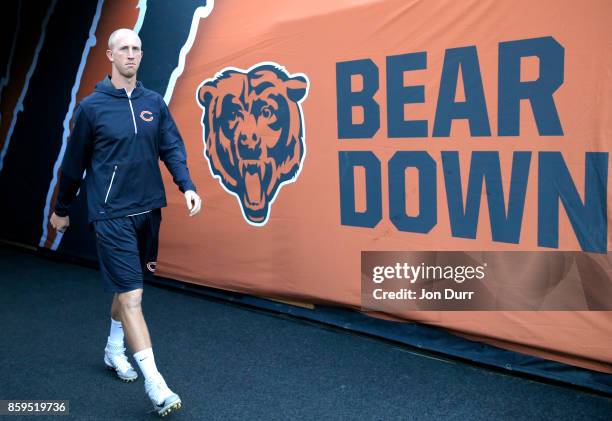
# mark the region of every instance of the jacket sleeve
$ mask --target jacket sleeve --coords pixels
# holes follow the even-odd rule
[[[83,173],[90,163],[93,146],[93,133],[91,124],[86,114],[81,105],[79,105],[75,112],[73,128],[69,139],[67,143],[67,148],[61,166],[60,180],[56,203],[54,209],[55,214],[61,217],[68,215],[69,209],[76,196],[82,180]]]
[[[161,133],[159,145],[160,157],[168,169],[172,176],[174,182],[183,193],[189,190],[196,191],[196,187],[191,180],[186,162],[186,150],[182,138],[174,121],[164,101],[160,99]]]

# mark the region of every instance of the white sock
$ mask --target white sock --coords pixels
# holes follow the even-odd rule
[[[122,326],[122,323],[111,318],[111,324],[110,333],[108,338],[108,342],[111,342],[115,344],[121,344],[123,347],[124,338],[124,334]]]
[[[147,379],[151,379],[152,377],[161,376],[156,366],[153,353],[152,348],[147,348],[135,353],[134,357],[140,368],[146,380]]]

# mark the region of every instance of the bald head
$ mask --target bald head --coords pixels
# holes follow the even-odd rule
[[[138,70],[142,58],[141,41],[137,33],[130,29],[122,28],[113,32],[109,38],[108,43],[108,49],[106,54],[112,65],[112,76],[115,81],[117,76],[121,76],[129,80],[134,79]]]
[[[137,40],[138,45],[141,46],[141,41],[137,33],[130,29],[125,28],[121,28],[114,31],[110,36],[108,42],[108,46],[109,50],[113,50],[114,46],[116,46],[118,40],[126,37],[132,41]]]

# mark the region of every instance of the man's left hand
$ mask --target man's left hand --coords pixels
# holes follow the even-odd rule
[[[187,204],[187,206],[190,211],[189,217],[191,217],[197,214],[201,210],[201,206],[202,202],[201,199],[197,193],[191,190],[187,190],[184,194]]]

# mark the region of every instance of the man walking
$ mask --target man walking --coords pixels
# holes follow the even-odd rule
[[[104,357],[104,363],[124,381],[134,381],[138,376],[125,355],[124,336],[145,378],[145,390],[159,415],[163,416],[181,407],[180,397],[170,390],[155,364],[149,332],[141,309],[144,273],[153,272],[156,259],[162,207],[167,205],[158,161],[162,160],[172,175],[175,183],[184,194],[191,217],[200,212],[201,200],[189,175],[183,141],[165,103],[160,95],[143,87],[136,77],[142,56],[141,41],[134,31],[120,28],[110,36],[107,54],[112,66],[112,74],[97,84],[94,92],[80,102],[75,113],[73,129],[62,164],[60,185],[55,209],[50,221],[55,229],[62,232],[69,227],[68,209],[76,196],[84,170],[87,196],[89,220],[95,229],[97,250],[105,291],[114,293],[111,309],[111,326]]]

